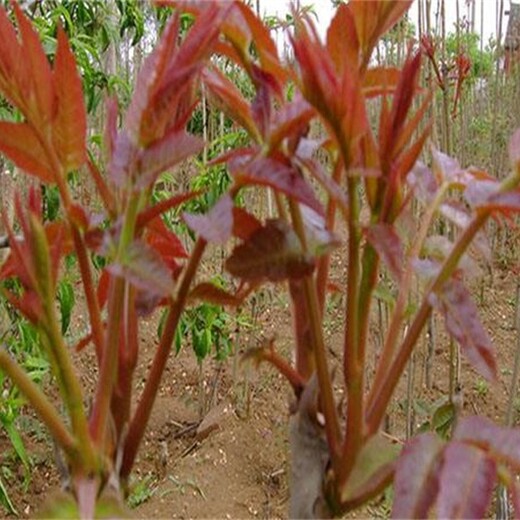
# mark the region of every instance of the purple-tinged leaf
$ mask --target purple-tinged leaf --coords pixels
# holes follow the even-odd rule
[[[485,205],[491,196],[497,192],[499,184],[496,180],[477,180],[474,182],[468,183],[464,192],[464,197],[468,203],[473,208],[477,208]]]
[[[440,262],[427,258],[416,258],[411,262],[415,272],[419,277],[427,282],[429,282],[439,274],[441,267]],[[436,295],[432,299],[433,301],[437,301]]]
[[[430,202],[437,192],[439,185],[432,171],[426,166],[422,162],[418,162],[411,171],[407,177],[407,183],[417,194],[419,198],[426,202]]]
[[[454,201],[447,201],[440,205],[439,209],[441,214],[459,228],[463,229],[469,224],[471,220],[471,216],[462,204],[458,202]]]
[[[108,172],[112,181],[116,186],[125,187],[131,181],[135,182],[137,171],[137,162],[139,151],[137,147],[131,140],[126,131],[122,131],[117,134],[114,148],[108,169]]]
[[[155,142],[149,147],[143,150],[140,160],[140,175],[135,187],[139,189],[146,188],[153,184],[159,175],[176,164],[201,151],[204,144],[201,139],[182,130],[174,130]]]
[[[520,190],[516,190],[507,192],[495,193],[489,196],[486,202],[482,204],[481,208],[507,214],[520,212]]]
[[[333,180],[331,176],[326,173],[323,167],[319,162],[312,159],[304,159],[300,157],[295,157],[298,164],[306,169],[309,173],[323,188],[327,193],[327,195],[341,207],[344,214],[348,214],[348,199],[344,190]]]
[[[366,442],[358,455],[353,469],[345,486],[341,491],[341,498],[342,502],[348,502],[361,503],[381,492],[391,479],[395,469],[395,462],[399,452],[399,446],[390,442],[389,440],[379,435],[374,435]]]
[[[438,299],[433,299],[436,307],[444,317],[447,331],[460,344],[463,353],[477,371],[484,377],[492,381],[496,380],[496,362],[494,349],[490,339],[478,316],[478,310],[469,293],[461,281],[454,279],[447,281],[438,295]]]
[[[340,240],[335,234],[326,228],[325,218],[307,206],[300,205],[304,225],[308,251],[315,256],[320,256],[328,253],[340,245]]]
[[[271,84],[275,81],[269,74],[261,70],[256,64],[251,64],[250,73],[257,90],[256,95],[251,104],[251,111],[256,125],[259,130],[263,140],[266,140],[271,117],[272,105],[271,101],[272,99],[273,90]]]
[[[393,226],[389,224],[380,223],[372,225],[365,230],[365,235],[367,240],[372,246],[381,258],[388,268],[391,274],[397,282],[400,280],[404,263],[404,255],[402,243]]]
[[[107,271],[112,275],[121,277],[146,294],[152,297],[167,297],[172,294],[174,287],[171,273],[159,254],[149,246],[140,240],[136,240],[128,247],[125,257],[121,262],[112,264],[107,267]]]
[[[461,442],[453,441],[444,449],[444,461],[440,477],[440,483],[437,504],[437,514],[439,518],[484,518],[491,500],[497,476],[496,465],[492,459],[488,458],[485,452],[476,447]]]
[[[394,491],[395,495],[392,513],[392,518],[426,518],[431,507],[435,501],[439,487],[440,458],[443,448],[443,443],[435,433],[427,433],[416,437],[406,444],[397,462],[394,483]]]
[[[520,471],[520,429],[516,428],[509,428],[498,426],[489,419],[481,416],[471,416],[460,419],[454,433],[454,439],[475,445],[490,452],[491,457],[498,462],[506,464],[510,466],[516,471]]]
[[[200,215],[184,213],[183,216],[187,225],[200,236],[208,242],[216,244],[224,244],[232,236],[233,224],[233,202],[230,196],[227,194],[220,198],[210,211],[204,215]]]
[[[422,252],[423,255],[431,259],[441,262],[447,258],[455,245],[446,236],[440,235],[431,235],[425,240]],[[463,254],[458,265],[458,269],[471,276],[477,276],[481,274],[480,266],[467,254]]]
[[[313,272],[314,266],[314,260],[303,252],[300,242],[294,231],[284,222],[280,220],[268,220],[265,225],[256,231],[244,242],[236,247],[226,262],[226,268],[232,275],[247,281],[261,281],[266,279],[272,281],[281,281],[287,279],[301,278]]]
[[[459,162],[455,159],[450,157],[439,150],[433,149],[432,154],[433,161],[432,166],[432,171],[438,183],[441,184],[447,181],[449,182],[456,179],[462,172]]]
[[[265,185],[282,192],[289,196],[310,207],[320,214],[323,214],[323,210],[312,189],[307,183],[299,171],[294,168],[285,157],[280,154],[269,157],[258,157],[249,162],[244,164],[244,161],[231,160],[229,164],[229,169],[239,185]]]

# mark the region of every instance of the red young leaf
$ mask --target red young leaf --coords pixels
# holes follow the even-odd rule
[[[56,95],[56,110],[52,126],[54,144],[65,172],[77,169],[83,164],[86,159],[86,117],[81,80],[76,65],[75,59],[69,46],[67,38],[60,26],[58,30],[56,57],[55,56],[53,82]]]
[[[106,269],[111,275],[122,277],[146,295],[152,297],[167,297],[171,295],[174,288],[171,273],[157,252],[142,241],[136,240],[128,247],[124,260],[121,262],[108,265]]]
[[[251,40],[247,42],[247,48],[252,41],[255,46],[255,50],[258,55],[262,69],[277,79],[280,83],[284,83],[288,75],[286,70],[280,63],[278,56],[277,47],[273,39],[271,38],[269,29],[253,12],[251,8],[242,2],[234,2],[234,11],[239,11],[246,23],[250,32],[250,36]],[[226,22],[233,20],[239,24],[238,28],[235,24],[234,30],[243,29],[244,25],[239,18],[230,16]],[[230,25],[224,23],[223,29],[226,36],[230,36]],[[243,50],[250,50],[244,47]]]
[[[26,123],[17,123],[0,121],[0,152],[2,152],[19,167],[28,173],[38,178],[40,181],[49,183],[54,181],[54,176],[44,151],[36,134],[31,126]]]
[[[262,226],[261,222],[254,216],[242,208],[238,207],[233,207],[233,236],[243,240],[247,240],[254,232]]]
[[[399,83],[401,76],[401,69],[394,67],[383,67],[381,66],[368,69],[363,79],[363,91],[366,98],[368,98],[390,94],[394,93]]]
[[[231,118],[242,126],[254,140],[260,141],[259,133],[253,118],[250,106],[245,100],[238,88],[221,72],[215,68],[206,68],[202,73],[203,79],[205,84],[208,88],[210,96],[214,103]]]
[[[280,153],[271,157],[257,157],[246,163],[242,160],[231,160],[229,164],[229,169],[239,185],[265,185],[282,192],[315,210],[318,214],[323,214],[323,210],[313,191],[299,172]]]
[[[137,221],[137,228],[139,229],[145,226],[150,222],[167,211],[178,206],[187,201],[201,194],[200,190],[192,192],[182,193],[161,201],[139,213]]]
[[[368,64],[371,55],[374,48],[380,37],[394,25],[404,14],[412,4],[412,0],[389,0],[378,2],[362,0],[354,0],[347,5],[352,11],[352,15],[355,21],[358,39],[362,55],[363,63]]]
[[[380,154],[383,161],[387,162],[398,155],[401,151],[404,144],[405,139],[401,139],[401,133],[405,132],[408,113],[410,109],[417,90],[420,73],[421,55],[418,53],[408,57],[400,74],[399,81],[394,94],[390,113],[386,114],[386,118],[381,118],[380,133],[379,137],[380,145]],[[408,133],[410,134],[417,129],[413,127],[408,129]],[[419,121],[414,121],[416,127]]]
[[[158,252],[165,263],[173,272],[177,272],[178,266],[176,259],[181,258],[187,258],[188,255],[180,239],[171,231],[165,225],[161,217],[157,217],[148,224],[146,232],[146,241],[154,250]]]
[[[301,22],[297,27],[295,37],[291,39],[294,52],[300,71],[301,90],[306,99],[323,115],[327,121],[338,121],[343,115],[342,105],[345,101],[341,95],[341,87],[335,65],[327,51],[320,41],[316,30],[309,20],[305,20],[310,23],[306,26]]]
[[[433,433],[428,433],[418,436],[407,442],[397,463],[394,484],[394,491],[395,495],[392,513],[392,518],[426,518],[431,507],[435,501],[439,487],[439,475],[440,465],[439,460],[443,447],[442,441]]]
[[[160,45],[150,58],[150,64],[141,70],[136,91],[136,102],[134,106],[138,111],[136,115],[139,126],[139,143],[146,145],[163,137],[164,133],[173,127],[180,128],[180,123],[186,121],[186,104],[193,109],[193,83],[218,38],[220,26],[227,16],[232,4],[228,3],[221,5],[209,1],[177,49],[175,45],[178,31],[178,20],[174,20],[166,30]],[[139,118],[139,106],[141,103],[145,106]],[[129,110],[129,116],[132,112],[132,106]]]
[[[280,281],[291,278],[300,278],[311,273],[314,268],[314,261],[303,252],[300,242],[294,231],[284,222],[280,220],[268,220],[265,225],[256,231],[244,242],[235,248],[226,262],[226,268],[232,275],[247,281],[259,281],[263,280]]]
[[[447,331],[460,343],[463,353],[478,372],[484,377],[490,380],[496,380],[496,362],[494,350],[492,343],[478,316],[478,310],[469,293],[460,280],[452,279],[447,282],[439,293],[437,298],[432,298],[432,303],[441,313],[444,317]]]
[[[23,57],[23,50],[18,40],[16,32],[4,8],[0,5],[0,40],[2,44],[0,47],[0,90],[11,103],[22,110],[26,105],[31,87],[30,71]]]
[[[368,227],[365,231],[365,235],[368,241],[384,261],[393,277],[398,281],[400,280],[404,263],[404,256],[402,243],[393,226],[389,224],[379,223]]]
[[[340,76],[344,74],[345,69],[357,69],[359,60],[359,43],[357,37],[352,11],[346,4],[341,3],[332,19],[327,31],[326,44],[330,55]]]
[[[490,456],[498,462],[506,464],[514,468],[515,471],[520,471],[520,429],[502,427],[495,424],[489,419],[479,416],[462,417],[456,427],[453,438],[463,442],[475,444],[481,448],[490,452]]]
[[[41,43],[39,35],[29,20],[24,14],[20,6],[16,2],[12,2],[20,31],[23,57],[21,63],[13,63],[14,69],[26,69],[31,81],[31,85],[30,92],[24,92],[23,94],[28,96],[26,102],[30,113],[25,114],[28,119],[42,130],[50,123],[53,111],[54,97],[52,75],[50,66]],[[36,100],[36,106],[31,105]]]
[[[473,446],[461,442],[451,441],[444,451],[444,461],[440,477],[440,484],[437,505],[437,514],[439,518],[484,518],[491,500],[496,481],[497,473],[495,462],[486,456],[485,452]]]
[[[186,223],[189,227],[208,242],[216,244],[223,244],[228,241],[232,234],[233,224],[233,202],[230,196],[227,194],[220,198],[210,211],[204,215],[199,215],[184,213],[183,216]]]
[[[201,300],[213,304],[227,306],[239,306],[243,301],[243,299],[222,289],[214,284],[212,283],[204,282],[195,286],[188,296],[192,300]]]
[[[284,138],[292,138],[296,137],[298,141],[300,137],[306,130],[310,121],[314,114],[312,107],[301,97],[297,97],[293,102],[284,104],[280,110],[275,114],[269,137],[269,145],[271,150],[276,150]]]
[[[139,178],[136,184],[136,189],[146,188],[153,184],[159,175],[178,163],[199,152],[203,147],[203,141],[199,138],[184,131],[175,129],[168,133],[162,138],[152,144],[143,150],[140,160],[140,167]]]

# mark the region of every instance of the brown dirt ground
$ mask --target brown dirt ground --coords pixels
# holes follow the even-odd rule
[[[235,372],[233,358],[219,364],[212,360],[205,363],[203,369],[203,386],[200,385],[200,369],[186,348],[169,363],[163,385],[136,466],[133,515],[138,518],[275,518],[286,516],[288,503],[286,419],[290,393],[284,381],[268,367]],[[499,381],[495,386],[485,382],[463,361],[462,369],[463,414],[482,413],[500,422],[504,418],[516,342],[516,331],[513,327],[516,278],[509,270],[496,270],[492,282],[488,276],[481,306],[483,320],[498,350]],[[26,491],[23,485],[23,472],[17,469],[5,435],[0,431],[0,463],[13,469],[15,478],[8,482],[11,497],[22,518],[32,517],[50,492],[58,488],[59,482],[49,441],[36,420],[28,413],[21,418],[21,426],[33,461],[32,478]],[[431,388],[426,388],[423,361],[427,342],[425,336],[417,352],[414,373],[414,398],[432,402],[448,392],[448,343],[438,317]],[[241,352],[253,345],[257,330],[263,330],[266,337],[276,333],[278,349],[288,355],[290,347],[290,320],[287,302],[284,298],[271,295],[263,304],[259,321],[253,330],[242,332],[236,342]],[[401,440],[405,440],[406,406],[406,376],[396,394],[389,423],[390,434]],[[333,360],[339,351],[342,328],[340,316],[341,306],[339,300],[328,308],[325,328]],[[155,323],[146,323],[141,331],[143,352],[140,368],[142,375],[156,347]],[[88,387],[96,379],[89,353],[79,355],[78,364]],[[196,427],[200,420],[201,394],[206,405],[206,421],[218,427],[197,438]],[[382,500],[369,508],[350,516],[386,516],[389,502]],[[416,426],[423,420],[417,414],[413,420]],[[0,509],[0,516],[7,514]]]

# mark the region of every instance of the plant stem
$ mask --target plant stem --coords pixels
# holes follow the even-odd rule
[[[344,342],[344,375],[348,398],[346,402],[346,430],[341,459],[341,466],[338,476],[339,486],[345,483],[355,463],[356,456],[362,444],[364,429],[363,421],[364,379],[364,367],[359,364],[360,355],[359,340],[359,321],[360,247],[361,239],[359,227],[359,203],[357,191],[360,179],[353,177],[347,177],[349,208],[348,229],[349,235],[348,258],[347,294]]]
[[[321,256],[318,262],[316,280],[316,285],[318,293],[318,298],[321,314],[323,315],[324,310],[328,276],[330,265],[330,254]],[[331,198],[330,198],[328,202],[326,213],[325,226],[327,230],[332,232],[335,227],[335,219],[337,206],[337,202]],[[332,178],[334,182],[339,183],[340,181],[342,170],[342,161],[336,160]]]
[[[189,289],[198,267],[207,243],[204,239],[198,238],[180,284],[176,299],[172,303],[166,320],[160,343],[153,360],[144,389],[129,427],[128,433],[125,443],[121,473],[122,478],[126,479],[129,475],[148,422],[153,405],[170,352],[178,323],[185,304]]]
[[[105,346],[101,361],[100,372],[90,423],[91,432],[95,442],[99,445],[105,442],[106,438],[112,395],[116,382],[118,364],[119,342],[123,310],[122,305],[124,301],[126,282],[123,278],[117,277],[112,279],[109,293],[108,308],[108,321]],[[125,212],[124,221],[114,262],[124,262],[125,253],[133,239],[141,195],[132,195],[129,201]]]
[[[435,197],[429,206],[425,214],[421,219],[421,224],[412,248],[408,255],[408,260],[402,272],[399,288],[399,292],[388,330],[386,336],[385,342],[377,366],[373,384],[368,398],[368,402],[372,402],[373,398],[373,394],[376,390],[384,374],[388,369],[392,360],[404,317],[404,313],[411,286],[413,271],[413,267],[412,262],[418,257],[426,239],[434,217],[445,195],[448,185],[444,184],[439,189]]]
[[[0,367],[13,382],[29,402],[49,430],[52,436],[68,456],[71,461],[78,456],[78,449],[77,444],[74,438],[68,430],[58,412],[39,387],[29,378],[24,370],[15,362],[4,348],[0,346]]]
[[[103,337],[104,327],[101,318],[101,314],[92,275],[91,265],[85,243],[83,237],[78,229],[72,224],[71,232],[78,261],[81,278],[88,310],[92,336],[97,358],[99,363],[101,360],[103,352]]]
[[[47,351],[52,353],[56,362],[56,368],[59,372],[59,380],[62,396],[67,408],[71,421],[72,429],[77,438],[84,465],[83,469],[88,471],[97,469],[97,456],[89,432],[87,418],[84,405],[81,384],[77,376],[67,347],[64,342],[56,312],[52,295],[47,295],[42,301],[45,313],[45,319],[42,329],[41,340]]]
[[[339,460],[338,455],[341,438],[339,423],[336,410],[326,352],[321,325],[322,319],[316,284],[312,275],[304,277],[303,287],[309,321],[309,330],[318,379],[321,402],[325,419],[325,429],[335,471],[339,471]],[[302,248],[306,251],[307,247],[304,225],[299,205],[292,198],[289,203],[294,228],[302,244]]]
[[[421,305],[407,333],[395,358],[381,380],[375,380],[366,411],[366,420],[368,428],[367,435],[372,435],[378,430],[396,386],[416,343],[431,312],[430,296],[439,291],[452,274],[462,256],[478,231],[482,228],[491,213],[491,210],[481,210],[469,225],[456,243],[443,265],[431,287],[425,294]]]
[[[84,239],[80,231],[71,217],[71,212],[72,200],[69,188],[66,179],[67,172],[64,172],[52,142],[48,142],[45,138],[41,137],[40,141],[52,166],[66,215],[70,227],[75,250],[78,260],[83,289],[85,294],[91,327],[93,341],[95,346],[98,363],[102,356],[103,338],[103,327],[99,305],[94,285],[91,267]]]

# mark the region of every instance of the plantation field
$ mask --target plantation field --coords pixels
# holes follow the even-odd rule
[[[262,14],[261,1],[135,0],[0,2],[0,516],[57,518],[334,518],[338,517],[455,518],[520,516],[520,281],[518,218],[520,211],[520,9],[497,1],[494,33],[474,0],[456,4],[426,0],[332,0],[326,32],[313,6],[297,3],[281,17]]]
[[[201,372],[187,345],[169,364],[138,461],[130,499],[133,515],[137,518],[286,518],[288,503],[288,472],[287,407],[292,398],[289,388],[281,376],[268,367],[254,368],[244,364],[234,376],[232,357],[222,362],[206,361],[202,372],[203,394],[200,387]],[[484,323],[490,332],[498,351],[499,377],[497,384],[488,384],[464,362],[461,371],[462,414],[483,414],[499,422],[505,418],[518,334],[515,327],[516,274],[495,261],[492,278],[484,276],[483,299],[479,305]],[[30,485],[24,490],[24,477],[6,435],[0,435],[0,463],[12,471],[13,479],[9,481],[11,498],[21,518],[32,518],[50,496],[58,492],[60,485],[50,440],[27,409],[20,421],[33,463]],[[413,370],[413,399],[415,404],[411,418],[416,430],[429,419],[423,403],[434,404],[449,392],[449,342],[444,332],[440,318],[436,317],[435,360],[432,364],[431,385],[427,387],[425,361],[428,345],[426,337],[417,353]],[[276,288],[272,287],[262,306],[253,330],[245,331],[236,344],[241,352],[256,345],[255,330],[263,330],[267,336],[275,333],[281,351],[289,353],[291,340],[290,315],[285,299],[276,296]],[[407,378],[398,389],[396,400],[387,421],[387,433],[395,442],[404,443],[407,435]],[[337,357],[341,344],[340,301],[336,307],[328,310],[328,345]],[[141,332],[142,354],[140,374],[144,371],[157,344],[156,324],[148,321]],[[350,513],[349,518],[388,517],[391,506],[389,497],[382,497],[362,510]],[[79,369],[88,389],[97,375],[93,370],[92,355],[86,352],[78,356]],[[514,402],[515,422],[520,418],[520,399]],[[204,401],[205,410],[201,421],[201,394]],[[78,302],[78,316],[82,315],[81,302]],[[343,273],[335,271],[334,278]]]

